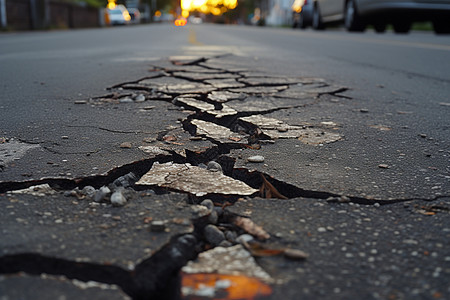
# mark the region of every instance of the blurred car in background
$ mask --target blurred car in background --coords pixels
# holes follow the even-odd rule
[[[295,0],[292,6],[293,18],[292,27],[295,28],[299,28],[304,29],[312,25],[312,20],[314,7],[313,3],[315,2],[312,0]]]
[[[108,21],[110,25],[126,25],[130,23],[131,18],[129,13],[125,6],[121,5],[117,5],[113,8],[110,8],[106,9],[107,17]]]
[[[189,23],[195,24],[199,24],[203,23],[203,22],[202,18],[195,16],[190,16],[188,19]]]
[[[130,23],[135,24],[140,24],[141,20],[141,16],[140,11],[136,8],[128,8],[128,10],[130,17]]]
[[[324,29],[327,24],[336,23],[344,23],[347,30],[352,31],[361,32],[365,30],[368,25],[372,25],[376,32],[384,32],[388,24],[392,24],[393,28],[396,33],[408,33],[413,22],[432,21],[435,33],[450,33],[450,0],[313,0],[313,11],[312,26],[316,29]]]

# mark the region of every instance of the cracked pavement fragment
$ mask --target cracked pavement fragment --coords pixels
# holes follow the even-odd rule
[[[237,114],[237,111],[223,104],[221,109],[215,109],[214,105],[194,98],[178,97],[174,100],[181,104],[190,107],[192,107],[197,110],[213,115],[217,118],[220,118],[225,116],[229,116]]]
[[[196,135],[203,135],[216,141],[223,144],[229,144],[233,143],[246,144],[245,136],[239,134],[232,131],[226,127],[221,126],[213,123],[201,120],[195,119],[190,123],[197,127]]]
[[[195,195],[199,197],[211,194],[234,195],[252,195],[259,191],[252,188],[242,182],[226,176],[219,172],[214,172],[188,164],[177,164],[170,162],[162,164],[156,163],[152,166],[151,170],[144,175],[135,185],[154,185],[168,188],[179,191],[187,192]]]
[[[312,145],[316,145],[330,143],[340,140],[342,138],[340,133],[328,131],[323,128],[307,126],[292,126],[274,118],[271,118],[260,115],[252,115],[254,116],[243,117],[239,119],[257,126],[268,136],[273,139],[278,139],[282,138],[287,139],[292,139],[296,138],[306,144]]]
[[[0,171],[9,164],[15,160],[17,160],[25,156],[26,152],[32,149],[41,147],[37,144],[33,144],[25,143],[12,139],[8,141],[0,143]]]
[[[267,282],[271,282],[272,280],[271,276],[259,266],[249,252],[242,247],[243,246],[239,244],[234,246],[226,248],[220,246],[206,252],[200,253],[196,261],[190,261],[186,266],[182,268],[182,272],[190,274],[199,273],[212,273],[234,275],[244,275],[248,277],[258,278]]]

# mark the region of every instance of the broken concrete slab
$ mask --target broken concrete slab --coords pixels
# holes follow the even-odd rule
[[[260,279],[270,283],[272,280],[271,276],[259,266],[251,255],[243,246],[238,244],[234,246],[226,248],[222,247],[215,247],[214,249],[200,253],[198,257],[195,261],[190,261],[187,265],[183,267],[181,271],[188,274],[205,273],[225,274],[232,275],[241,275]]]
[[[150,153],[151,157],[155,157],[155,154],[160,155],[161,150],[167,153],[173,152],[192,162],[212,160],[218,155],[217,145],[213,143],[205,138],[192,136],[181,127],[175,127],[175,128],[167,131],[163,131],[164,136],[161,134],[157,137],[147,142],[150,145],[146,145],[139,147],[143,152]]]
[[[220,109],[216,109],[214,105],[194,98],[182,97],[178,97],[174,99],[176,104],[185,107],[192,108],[198,111],[205,112],[214,116],[217,118],[221,118],[225,116],[229,116],[236,115],[238,112],[224,104],[222,104]]]
[[[205,80],[205,83],[209,84],[217,89],[223,89],[236,88],[240,88],[245,87],[245,84],[239,82],[234,79],[215,79],[211,80]]]
[[[28,151],[32,149],[38,148],[41,146],[38,144],[34,144],[22,142],[14,139],[2,139],[2,142],[0,144],[0,170],[4,169],[9,164],[15,161],[20,159],[25,156]]]
[[[204,120],[193,119],[191,122],[192,125],[196,126],[196,135],[200,136],[204,136],[218,142],[222,144],[246,144],[246,136],[236,133],[232,131],[226,127],[218,125],[214,123],[203,121]]]
[[[50,258],[76,262],[88,262],[100,265],[106,264],[132,270],[135,266],[165,245],[175,236],[193,231],[192,219],[196,218],[191,209],[186,203],[185,195],[173,193],[164,195],[156,195],[152,192],[138,192],[128,191],[128,202],[125,206],[118,208],[105,203],[99,203],[87,200],[80,200],[74,197],[67,197],[60,193],[48,195],[37,200],[34,196],[26,194],[12,194],[0,195],[0,211],[3,216],[2,237],[0,241],[0,256],[19,255],[26,253],[44,256]],[[150,222],[156,220],[164,222],[166,230],[157,233],[150,231]]]
[[[210,93],[209,93],[207,98],[211,101],[218,103],[224,103],[233,100],[243,100],[246,98],[246,94],[242,93],[234,93],[226,91],[214,91]]]
[[[285,85],[281,86],[256,86],[237,88],[230,88],[229,91],[239,93],[244,93],[252,95],[272,95],[281,91],[287,90],[289,86]]]
[[[269,112],[275,110],[297,107],[302,107],[315,101],[310,98],[297,99],[293,98],[278,98],[270,96],[249,96],[244,101],[238,100],[234,100],[226,103],[228,106],[241,113],[262,113]]]
[[[192,194],[196,196],[201,197],[209,194],[232,195],[252,195],[258,191],[250,187],[244,183],[224,175],[219,172],[215,172],[188,164],[177,164],[169,162],[164,164],[155,163],[150,170],[135,184],[139,185],[158,186],[167,188]]]
[[[263,133],[273,139],[287,138],[290,139],[296,138],[306,144],[313,145],[319,145],[334,142],[339,140],[343,137],[338,132],[317,126],[308,125],[300,126],[293,126],[276,119],[260,115],[254,115],[252,116],[239,118],[240,120],[257,126],[261,129]]]
[[[301,83],[301,78],[290,77],[274,76],[247,76],[247,75],[237,80],[239,81],[251,86],[279,86],[295,84]]]

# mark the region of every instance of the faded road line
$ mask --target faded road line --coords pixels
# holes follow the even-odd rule
[[[195,30],[191,28],[189,28],[189,35],[188,40],[190,44],[199,46],[203,46],[204,44],[198,41],[197,39]]]

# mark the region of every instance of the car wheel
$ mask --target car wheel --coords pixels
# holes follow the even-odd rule
[[[316,30],[321,30],[325,29],[324,23],[323,23],[319,7],[317,3],[314,7],[313,14],[312,27]]]
[[[450,34],[450,21],[449,23],[447,18],[447,20],[440,19],[436,19],[438,20],[433,20],[433,24],[434,32],[437,34]]]
[[[382,22],[377,22],[373,24],[375,32],[378,33],[384,33],[386,31],[387,25],[386,23]]]
[[[396,33],[405,34],[409,32],[411,27],[411,22],[402,20],[404,21],[395,21],[393,24],[394,32]]]
[[[344,16],[345,26],[348,31],[355,32],[362,32],[364,31],[366,27],[362,20],[361,19],[358,13],[354,0],[348,0],[346,4]]]

